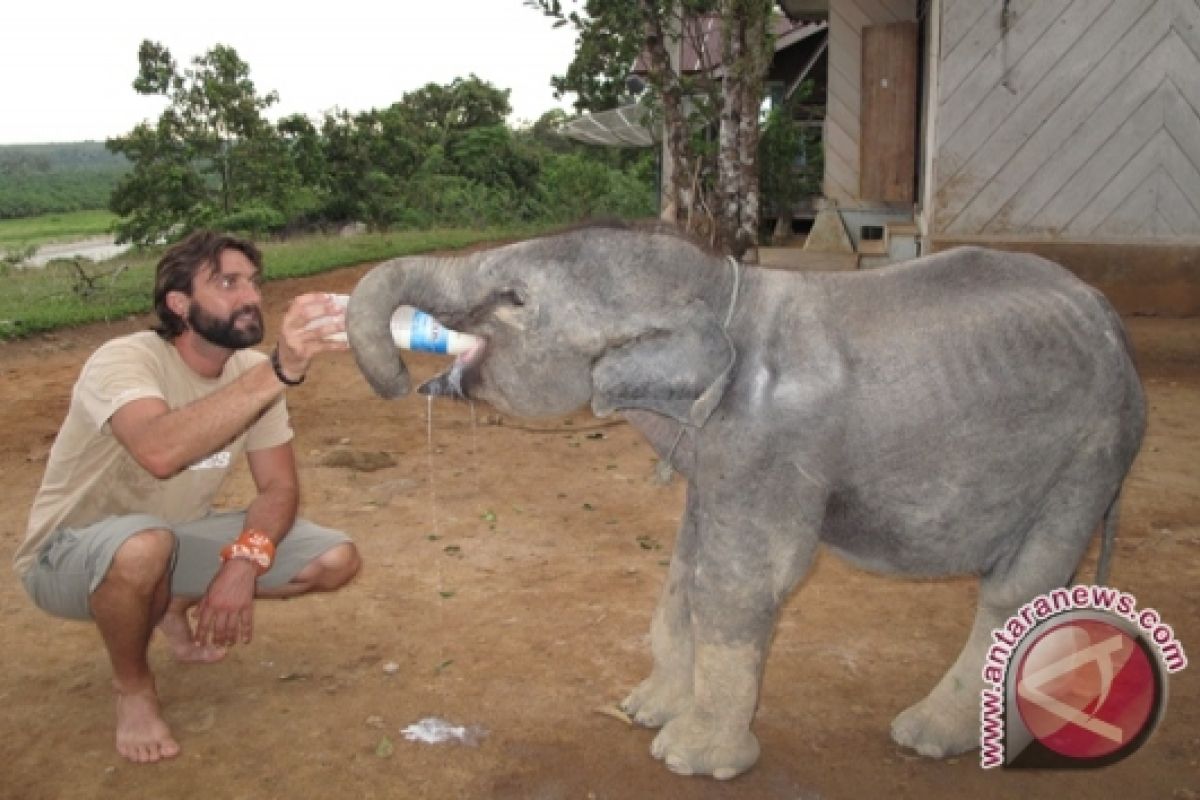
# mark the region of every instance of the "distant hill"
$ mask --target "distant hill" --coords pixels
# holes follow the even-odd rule
[[[110,153],[101,142],[18,145],[0,145],[0,219],[34,216],[47,213],[107,208],[109,197],[120,179],[131,167],[125,156]]]

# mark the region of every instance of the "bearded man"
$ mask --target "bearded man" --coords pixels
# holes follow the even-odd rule
[[[157,327],[106,342],[88,359],[73,390],[68,413],[56,439],[14,565],[35,605],[56,616],[95,622],[111,661],[116,699],[116,750],[135,763],[174,757],[181,751],[163,717],[147,655],[153,632],[158,627],[177,661],[209,663],[219,660],[230,645],[251,641],[255,598],[281,598],[342,587],[357,573],[361,560],[346,534],[297,518],[299,490],[284,392],[303,381],[311,360],[319,353],[346,349],[346,344],[324,338],[345,328],[338,305],[322,293],[299,295],[288,307],[270,357],[250,348],[263,341],[261,254],[251,242],[200,230],[169,249],[157,265],[154,298]],[[218,512],[210,505],[225,476],[244,452],[258,492],[244,511]]]

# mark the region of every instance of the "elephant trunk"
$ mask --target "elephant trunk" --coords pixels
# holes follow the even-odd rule
[[[347,334],[358,367],[376,393],[387,398],[403,396],[411,390],[411,382],[407,368],[393,339],[390,324],[392,315],[399,306],[407,305],[424,310],[439,319],[452,314],[466,304],[460,287],[471,257],[450,260],[424,257],[410,257],[384,262],[370,270],[358,283],[351,295],[347,310]]]

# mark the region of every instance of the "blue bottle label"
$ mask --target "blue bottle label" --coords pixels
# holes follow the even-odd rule
[[[416,351],[444,354],[448,351],[449,337],[445,328],[434,318],[422,311],[415,310],[410,327],[410,349]]]

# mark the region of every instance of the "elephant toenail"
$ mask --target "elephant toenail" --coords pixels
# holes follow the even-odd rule
[[[691,768],[684,762],[676,756],[667,757],[666,764],[669,769],[676,774],[688,776],[693,775]]]

